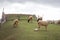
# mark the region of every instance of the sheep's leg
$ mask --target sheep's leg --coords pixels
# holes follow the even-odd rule
[[[40,25],[41,26],[38,22],[38,29],[40,29]]]

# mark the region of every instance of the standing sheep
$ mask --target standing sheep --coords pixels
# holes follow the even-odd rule
[[[40,20],[38,22],[38,28],[42,27],[40,26],[45,26],[46,31],[47,30],[48,22]]]
[[[47,30],[48,22],[46,21],[42,21],[42,17],[41,17],[37,19],[38,27],[39,29],[41,26],[45,26],[46,31]]]

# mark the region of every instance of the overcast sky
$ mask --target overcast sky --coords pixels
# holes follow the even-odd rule
[[[38,16],[38,15],[43,17],[43,20],[56,20],[60,19],[60,0],[0,0],[0,19],[2,14],[2,10],[4,7],[4,10],[5,14],[12,13],[17,13],[30,14],[34,14]]]

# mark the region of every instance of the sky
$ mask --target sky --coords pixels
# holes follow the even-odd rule
[[[59,20],[60,18],[60,0],[0,0],[0,19],[1,19],[3,8],[4,8],[5,15],[6,14],[18,13],[16,14],[20,13],[21,15],[21,13],[24,14],[33,14],[37,16],[39,15],[39,16],[43,17],[43,20]]]

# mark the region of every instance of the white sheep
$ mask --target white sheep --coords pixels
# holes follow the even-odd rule
[[[40,26],[45,26],[46,31],[47,30],[48,22],[46,21],[39,20],[38,23],[38,28],[42,27]]]

